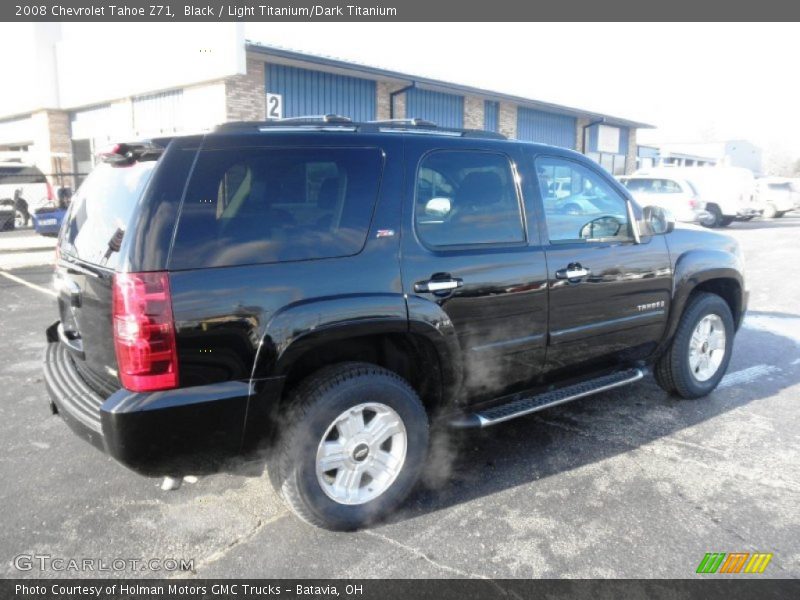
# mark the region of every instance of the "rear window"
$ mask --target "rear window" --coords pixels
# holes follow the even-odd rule
[[[681,193],[683,190],[678,182],[668,179],[633,178],[621,181],[631,192],[641,192],[658,194],[667,193]]]
[[[46,179],[43,173],[37,167],[20,165],[18,166],[14,165],[10,166],[0,166],[0,185],[23,184],[42,184],[46,183]]]
[[[772,183],[768,184],[768,188],[772,190],[789,192],[793,190],[790,183],[786,182],[787,183]]]
[[[358,254],[365,244],[380,184],[383,162],[382,152],[376,148],[251,148],[204,150],[200,152],[182,207],[170,263],[172,269],[227,266],[338,257]]]
[[[117,263],[120,245],[133,215],[134,208],[150,177],[156,161],[144,161],[125,166],[112,166],[103,162],[97,166],[82,184],[73,197],[66,222],[62,228],[59,251],[90,263],[114,268]]]

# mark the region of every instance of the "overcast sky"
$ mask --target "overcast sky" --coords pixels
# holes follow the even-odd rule
[[[268,24],[248,23],[244,29],[249,40],[295,49],[597,111],[657,125],[658,131],[640,133],[640,141],[705,141],[743,137],[800,158],[800,75],[798,71],[799,24],[556,24],[542,23],[492,24],[336,24],[314,23]]]

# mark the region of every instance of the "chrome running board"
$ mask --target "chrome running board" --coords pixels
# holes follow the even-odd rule
[[[531,396],[525,396],[524,392],[510,396],[507,402],[473,413],[462,415],[451,421],[450,425],[457,428],[486,427],[500,423],[597,393],[623,386],[641,380],[646,373],[640,367],[617,372],[588,381],[568,386]]]

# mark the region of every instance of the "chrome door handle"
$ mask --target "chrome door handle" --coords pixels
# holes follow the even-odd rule
[[[557,279],[565,279],[569,280],[576,279],[580,279],[586,277],[590,274],[590,270],[586,269],[579,264],[571,264],[567,267],[559,270],[555,273]]]
[[[436,292],[449,291],[457,288],[463,286],[463,281],[460,279],[450,278],[452,279],[433,279],[426,281],[415,283],[414,288],[415,292]]]

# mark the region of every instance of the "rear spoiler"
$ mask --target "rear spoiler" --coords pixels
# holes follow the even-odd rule
[[[144,161],[157,160],[165,150],[172,138],[160,138],[156,139],[136,142],[120,143],[115,144],[97,154],[98,160],[115,166],[127,166],[139,161]]]

